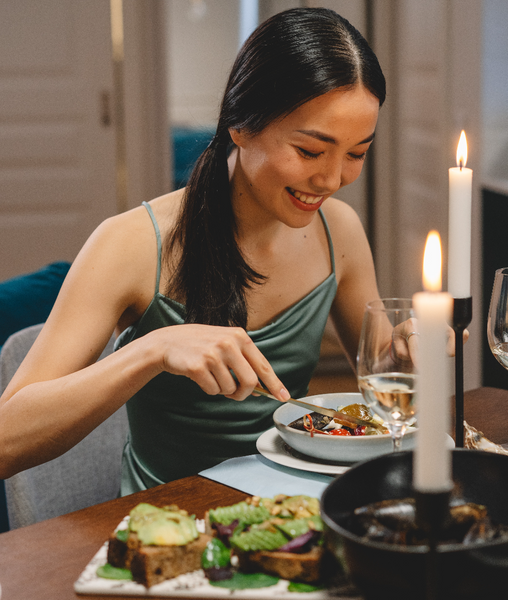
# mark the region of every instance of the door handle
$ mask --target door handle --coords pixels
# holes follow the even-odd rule
[[[111,106],[111,96],[110,92],[106,91],[102,91],[100,95],[100,121],[103,127],[107,127],[111,126],[112,121]]]

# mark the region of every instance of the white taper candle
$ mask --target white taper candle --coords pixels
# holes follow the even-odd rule
[[[449,293],[441,292],[441,251],[439,237],[436,232],[431,232],[427,241],[424,262],[424,286],[427,291],[418,293],[413,296],[413,305],[418,323],[419,339],[417,393],[418,423],[417,444],[414,458],[413,484],[416,490],[423,492],[437,492],[448,491],[452,485],[451,464],[451,453],[448,447],[447,435],[450,427],[449,362],[446,351],[447,333],[447,325],[452,313],[452,299]],[[439,258],[429,258],[434,239],[433,234],[437,236]]]
[[[471,296],[471,287],[470,283],[471,273],[471,214],[472,192],[472,170],[465,167],[467,160],[467,142],[464,131],[462,131],[457,150],[457,167],[449,168],[449,227],[448,250],[448,291],[453,298],[466,298]]]

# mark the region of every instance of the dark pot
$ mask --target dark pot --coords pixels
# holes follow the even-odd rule
[[[427,550],[423,547],[406,547],[365,540],[351,531],[350,517],[354,509],[381,500],[405,498],[412,496],[412,451],[386,455],[358,464],[336,479],[326,488],[321,501],[321,510],[326,529],[327,545],[338,559],[343,563],[353,582],[367,599],[414,599],[427,597]],[[438,549],[436,556],[439,598],[450,600],[508,596],[508,541],[498,540],[479,545],[449,545]],[[486,506],[492,521],[508,525],[508,456],[480,451],[457,449],[452,451],[454,486],[450,501],[474,502]]]

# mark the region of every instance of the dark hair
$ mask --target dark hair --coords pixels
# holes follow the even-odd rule
[[[168,262],[174,259],[173,251],[178,248],[179,258],[166,290],[169,295],[175,294],[186,302],[186,321],[209,324],[247,326],[246,290],[253,285],[266,279],[247,264],[237,244],[235,218],[231,204],[227,159],[231,139],[228,128],[241,129],[252,135],[258,134],[272,122],[290,113],[307,101],[338,88],[348,89],[361,84],[383,103],[385,96],[385,80],[376,57],[364,38],[350,23],[332,10],[321,8],[296,8],[276,14],[258,27],[246,41],[235,61],[224,94],[215,136],[196,164],[184,193],[183,205],[176,226],[165,241],[165,255]]]

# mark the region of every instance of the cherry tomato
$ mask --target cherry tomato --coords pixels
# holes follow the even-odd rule
[[[351,436],[352,434],[347,430],[342,428],[340,429],[335,429],[330,431],[331,436],[332,435],[347,436]]]

